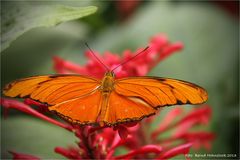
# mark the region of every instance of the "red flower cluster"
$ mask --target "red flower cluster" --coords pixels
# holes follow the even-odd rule
[[[173,108],[161,121],[157,128],[153,129],[150,128],[153,117],[145,120],[140,123],[129,123],[119,125],[113,128],[84,126],[82,127],[66,123],[60,122],[46,116],[42,113],[47,110],[47,106],[26,98],[25,102],[3,98],[1,101],[2,106],[6,109],[13,108],[40,118],[74,133],[79,140],[78,147],[70,147],[66,148],[60,147],[55,147],[55,152],[60,154],[69,159],[150,159],[167,159],[180,154],[186,155],[189,151],[191,146],[196,149],[203,147],[207,149],[211,148],[211,142],[214,138],[214,134],[209,132],[193,130],[195,128],[202,125],[207,125],[211,116],[211,109],[206,105],[199,108],[195,108],[188,112],[184,112],[183,108]],[[153,37],[149,44],[149,48],[146,53],[139,55],[139,57],[120,67],[115,72],[117,77],[134,76],[141,76],[145,75],[156,65],[162,60],[170,55],[174,52],[179,50],[184,46],[180,43],[170,44],[164,35],[158,35]],[[94,76],[98,78],[103,77],[105,70],[99,62],[87,50],[86,55],[89,59],[87,64],[84,66],[80,66],[71,62],[62,59],[58,57],[54,57],[54,67],[58,73],[76,73]],[[101,56],[96,52],[97,56],[107,65],[111,68],[115,67],[119,64],[131,58],[142,49],[140,49],[133,53],[128,50],[123,52],[123,57],[122,57],[106,52]],[[38,157],[14,152],[10,152],[16,160],[18,158],[27,159],[38,159]],[[116,151],[119,147],[124,147],[129,152],[119,155]],[[33,105],[38,106],[41,112],[36,111],[30,106]]]
[[[133,76],[142,76],[146,75],[149,71],[161,61],[175,52],[180,50],[183,48],[183,44],[179,42],[173,44],[169,42],[166,36],[162,35],[157,35],[152,38],[149,44],[149,48],[143,53],[133,60],[119,67],[115,72],[117,78]],[[88,59],[88,63],[84,66],[80,66],[77,64],[62,59],[56,56],[53,58],[54,62],[54,67],[57,73],[63,73],[61,74],[71,73],[75,73],[92,76],[98,78],[102,78],[106,71],[102,64],[93,56],[89,50],[84,53]],[[125,61],[130,59],[143,50],[143,48],[139,48],[136,52],[131,52],[130,50],[126,50],[122,53],[122,57],[116,54],[111,54],[113,53],[106,51],[101,57],[98,52],[94,51],[95,55],[105,64],[111,69],[115,68],[116,66]]]

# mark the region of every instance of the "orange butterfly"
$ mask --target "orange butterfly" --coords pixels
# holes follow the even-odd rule
[[[17,80],[9,84],[5,87],[3,92],[5,96],[25,98],[30,98],[46,104],[49,106],[49,110],[55,112],[61,117],[73,123],[81,125],[89,125],[96,124],[111,126],[126,122],[139,121],[148,116],[154,115],[159,107],[186,104],[200,104],[206,101],[208,96],[206,91],[199,86],[189,82],[169,78],[151,77],[144,76],[142,77],[133,77],[118,79],[114,78],[114,71],[117,67],[112,70],[108,70],[102,80],[80,75],[56,75],[36,76],[23,79]],[[139,54],[146,50],[146,48]],[[127,62],[123,62],[121,65]]]

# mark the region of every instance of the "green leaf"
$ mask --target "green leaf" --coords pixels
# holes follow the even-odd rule
[[[2,4],[2,11],[1,16],[2,14],[1,35],[1,51],[5,50],[14,40],[25,32],[31,29],[38,27],[50,27],[55,26],[63,22],[77,19],[94,13],[98,8],[94,6],[82,7],[73,7],[61,5],[31,5],[26,3],[18,2],[6,2]]]

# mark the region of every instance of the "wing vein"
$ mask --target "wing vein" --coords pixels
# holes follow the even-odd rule
[[[143,97],[142,99],[143,96],[142,96],[137,92],[124,88],[122,88],[122,87],[118,85],[118,87],[124,90],[127,90],[134,93],[138,95],[137,97],[144,101],[145,102],[149,105],[154,108],[155,107],[151,104],[148,103],[150,102],[147,102]],[[146,99],[151,102],[151,100],[150,100],[146,97],[144,96]],[[118,95],[123,96],[121,95],[116,92]],[[130,95],[129,97],[131,97]]]
[[[178,88],[166,83],[163,83],[169,86],[170,88],[174,88],[174,89],[179,91],[181,94],[181,95],[185,97],[187,101],[189,101],[191,105],[191,103],[189,97],[195,98],[190,94],[187,94],[189,93],[184,91],[180,88]],[[187,87],[183,87],[187,89],[187,90],[194,95],[194,93],[192,91],[190,92],[188,88]],[[189,102],[185,102],[187,103]]]
[[[83,89],[76,89],[78,90],[74,90],[67,92],[59,97],[57,97],[51,101],[55,101],[57,99],[63,98],[62,97],[67,95],[73,92],[80,91]],[[84,96],[87,95],[93,91],[97,90],[99,87],[98,85],[97,87],[95,87],[92,91],[82,95],[80,96]]]
[[[156,96],[157,101],[158,99],[159,104],[161,104],[161,102],[158,97],[159,96],[157,96],[149,89],[145,86],[143,87],[150,92],[155,98]]]
[[[55,90],[50,93],[49,94],[46,98],[45,96],[45,99],[48,99],[49,95],[50,97],[52,93],[53,95],[53,93],[58,91],[63,88],[69,85],[70,84],[67,84],[61,87],[56,90]],[[92,87],[83,88],[76,90],[71,90],[74,91],[78,91],[91,88],[94,86],[90,86]],[[67,90],[69,90],[69,88],[67,88],[62,91],[63,92]],[[70,93],[68,92],[64,93],[66,94]],[[61,95],[64,96],[64,95],[65,94]],[[54,101],[56,99],[55,97]],[[98,87],[100,86],[95,86]],[[59,96],[58,98],[60,98]],[[94,87],[94,89],[95,89],[95,88]],[[57,95],[56,94],[56,96],[57,96]]]
[[[81,98],[88,96],[96,92],[98,88],[96,88],[90,92],[86,94],[82,95],[81,96],[70,99],[64,101],[56,104],[57,105],[63,104],[68,102],[71,101]]]

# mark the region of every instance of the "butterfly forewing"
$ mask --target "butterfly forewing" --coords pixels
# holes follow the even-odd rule
[[[96,89],[100,86],[100,82],[99,81],[95,79],[77,75],[48,75],[46,76],[37,76],[24,79],[21,79],[13,82],[7,85],[4,89],[4,95],[11,97],[18,97],[23,98],[28,97],[35,100],[52,105],[59,103],[89,94],[91,92]]]
[[[179,104],[200,104],[206,101],[207,99],[207,92],[202,88],[192,83],[174,79],[154,77],[129,77],[131,78],[127,78],[116,80],[115,87],[115,91],[120,95],[128,97],[136,97],[140,98],[150,105],[154,107],[158,107],[174,105]]]

